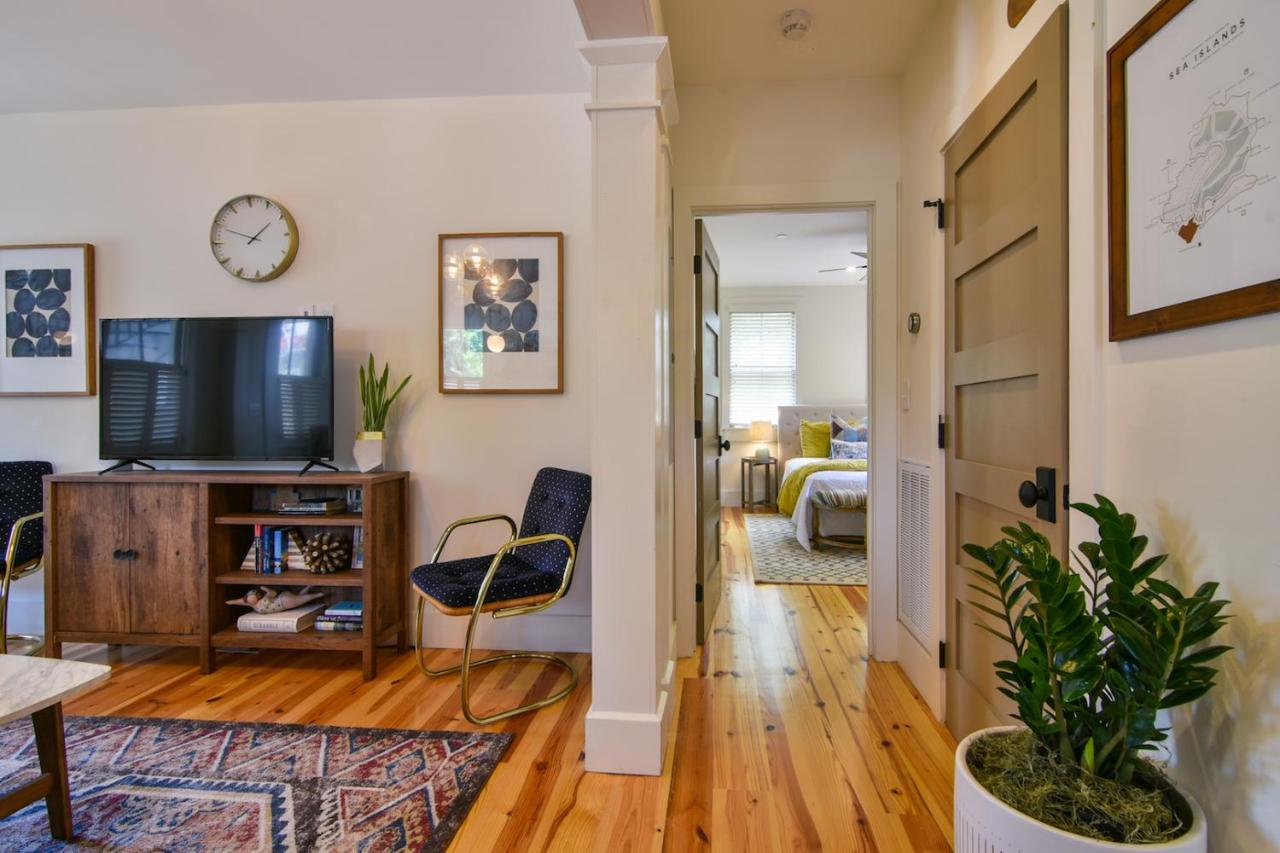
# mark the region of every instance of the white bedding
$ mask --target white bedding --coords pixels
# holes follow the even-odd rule
[[[864,471],[850,471],[828,470],[815,472],[809,475],[804,484],[791,519],[795,529],[797,541],[807,550],[811,550],[812,516],[811,496],[814,488],[821,484],[839,487],[867,487],[868,473]],[[822,534],[832,536],[865,535],[866,514],[823,510],[820,516],[820,529]],[[830,461],[824,458],[793,457],[785,462],[781,483],[785,482],[788,476],[799,467],[812,463]]]

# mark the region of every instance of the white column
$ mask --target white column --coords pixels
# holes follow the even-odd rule
[[[579,47],[591,67],[592,95],[587,108],[592,120],[594,274],[591,282],[594,372],[591,434],[593,483],[592,532],[592,705],[586,717],[586,768],[591,771],[658,775],[661,769],[665,733],[670,720],[671,630],[670,464],[663,401],[667,258],[666,252],[669,182],[663,151],[666,122],[674,110],[666,38],[648,37],[589,41]]]

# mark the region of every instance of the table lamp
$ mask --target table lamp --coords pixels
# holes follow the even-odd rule
[[[767,443],[757,447],[755,454],[756,459],[766,459],[770,457],[770,449],[766,444],[773,441],[773,424],[769,421],[761,420],[751,422],[750,433],[751,441]]]

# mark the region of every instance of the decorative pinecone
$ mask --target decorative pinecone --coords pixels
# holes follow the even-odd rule
[[[310,538],[303,547],[303,557],[307,569],[313,573],[326,574],[344,570],[350,568],[351,552],[350,542],[345,536],[328,532],[321,532]]]

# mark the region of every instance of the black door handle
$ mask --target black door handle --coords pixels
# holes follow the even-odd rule
[[[1018,487],[1018,500],[1026,508],[1035,508],[1036,518],[1052,523],[1056,523],[1056,506],[1052,496],[1056,493],[1056,469],[1042,466],[1036,468],[1036,481],[1023,480]]]
[[[723,451],[728,451],[731,445],[729,441],[719,436],[719,448]]]

